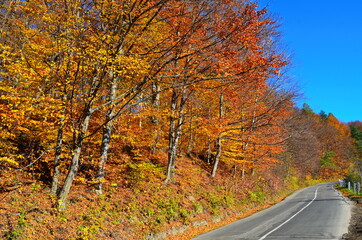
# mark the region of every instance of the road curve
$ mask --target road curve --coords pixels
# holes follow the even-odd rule
[[[324,183],[297,191],[283,201],[265,210],[243,219],[237,221],[218,229],[205,233],[194,238],[191,240],[283,240],[287,239],[294,240],[318,240],[322,239],[335,240],[341,239],[342,235],[348,232],[348,227],[351,214],[352,204],[339,193],[333,186],[336,183]]]

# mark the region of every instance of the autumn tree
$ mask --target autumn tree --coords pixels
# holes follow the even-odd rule
[[[105,118],[94,130],[104,127],[99,174],[99,182],[103,176],[107,149],[109,143],[111,124],[112,119],[120,115],[127,108],[138,103],[139,96],[144,87],[149,81],[148,73],[149,67],[146,56],[140,56],[146,52],[144,33],[155,30],[150,28],[151,24],[166,1],[159,1],[140,3],[136,1],[124,2],[107,1],[100,3],[78,1],[70,3],[56,2],[51,4],[37,1],[30,1],[25,4],[17,4],[16,8],[23,16],[19,25],[24,33],[29,35],[25,40],[24,47],[19,55],[24,57],[17,64],[9,64],[8,70],[14,69],[14,74],[21,74],[21,79],[26,79],[31,75],[33,84],[41,87],[45,97],[58,101],[56,105],[63,114],[57,114],[59,121],[59,126],[56,150],[55,167],[57,167],[62,148],[64,121],[68,123],[71,131],[70,166],[64,183],[58,194],[60,206],[63,207],[78,168],[83,143],[88,136],[94,134],[88,130],[94,114],[108,108]],[[56,179],[53,183],[53,193],[58,188]],[[24,49],[29,51],[24,55]],[[25,63],[26,68],[20,68]],[[59,172],[55,169],[55,176]]]
[[[317,114],[306,104],[301,110],[293,107],[296,92],[283,74],[289,63],[279,43],[278,25],[266,11],[250,1],[225,0],[221,1],[161,0],[137,1],[104,0],[50,1],[2,1],[0,14],[3,20],[0,29],[0,168],[8,170],[26,171],[31,168],[36,170],[33,175],[51,184],[51,193],[56,195],[59,208],[64,209],[71,188],[75,182],[80,182],[101,195],[105,186],[107,162],[128,166],[131,171],[140,171],[139,166],[151,166],[165,171],[157,176],[167,182],[174,182],[179,159],[201,157],[205,162],[204,167],[214,178],[220,169],[233,169],[234,177],[254,176],[260,174],[271,174],[274,167],[285,165],[283,177],[295,172],[305,176],[330,178],[345,174],[350,162],[350,136],[348,128],[332,115]],[[358,138],[358,131],[354,129],[351,136]],[[133,174],[126,171],[122,174]]]
[[[352,156],[351,142],[349,130],[346,124],[342,123],[332,114],[327,115],[327,117],[323,114],[315,114],[311,108],[306,103],[303,108],[294,112],[293,116],[288,122],[291,135],[290,139],[288,139],[288,151],[293,154],[294,168],[297,169],[304,176],[314,177],[331,178],[345,175],[350,167]]]
[[[265,10],[256,11],[256,5],[246,5],[240,4],[237,8],[227,9],[224,17],[234,24],[237,22],[241,28],[233,29],[234,25],[230,25],[231,29],[229,39],[223,43],[219,53],[219,61],[218,70],[222,75],[227,77],[223,82],[222,92],[220,93],[219,112],[224,113],[219,115],[223,126],[217,139],[217,148],[212,175],[214,177],[221,154],[221,146],[223,139],[228,141],[226,145],[228,149],[224,149],[225,157],[237,162],[244,163],[251,160],[246,154],[247,149],[257,153],[255,146],[261,144],[251,140],[252,139],[258,124],[264,125],[264,123],[257,123],[257,119],[262,120],[262,115],[269,113],[264,101],[266,98],[268,90],[268,84],[267,79],[277,74],[277,72],[288,63],[282,53],[273,48],[272,41],[265,40],[276,38],[277,34],[275,23],[266,14]],[[255,143],[251,149],[249,147],[251,142]],[[224,25],[219,28],[227,29]],[[281,105],[279,109],[283,111]],[[238,18],[240,15],[245,17]]]
[[[323,142],[322,149],[321,164],[322,168],[321,171],[321,175],[326,177],[333,176],[337,177],[347,174],[350,165],[352,154],[351,142],[350,133],[349,129],[347,125],[339,121],[333,114],[329,114],[327,120],[326,118],[326,123],[319,123],[324,127],[320,127],[318,132],[317,132],[321,142]]]
[[[293,169],[303,177],[309,176],[312,177],[317,177],[320,169],[319,158],[321,154],[320,151],[320,143],[318,139],[314,130],[314,120],[313,115],[311,115],[302,109],[295,109],[293,113],[287,122],[287,127],[290,137],[287,141],[287,151],[291,154],[291,158],[287,159],[287,163],[292,171]]]
[[[361,180],[362,178],[362,163],[361,159],[362,155],[362,123],[359,121],[355,121],[348,124],[350,129],[351,135],[351,136],[353,139],[353,144],[355,148],[356,149],[355,154],[354,166],[356,174]]]

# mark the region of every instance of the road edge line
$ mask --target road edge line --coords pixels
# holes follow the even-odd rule
[[[274,232],[287,223],[300,213],[310,205],[312,204],[317,197],[317,195],[319,187],[318,187],[315,192],[315,195],[313,199],[305,206],[292,216],[275,228],[267,233],[265,235],[258,239],[259,240],[263,240],[267,237],[272,233]]]

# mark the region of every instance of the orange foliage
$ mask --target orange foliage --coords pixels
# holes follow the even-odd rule
[[[29,226],[45,224],[47,229],[37,229],[43,238],[115,238],[124,231],[133,239],[142,239],[146,233],[161,231],[172,226],[215,214],[222,208],[239,208],[247,198],[254,204],[263,203],[265,196],[281,189],[285,181],[290,181],[290,174],[296,172],[302,176],[330,178],[345,174],[350,163],[346,146],[351,146],[350,134],[347,126],[331,115],[324,121],[316,115],[293,109],[294,92],[290,91],[281,73],[288,64],[287,58],[275,44],[278,34],[277,24],[262,10],[247,0],[197,1],[153,0],[149,1],[122,1],[118,0],[86,1],[50,1],[30,0],[8,2],[1,5],[0,15],[5,19],[0,34],[0,199],[6,201],[0,216],[7,216],[10,228],[3,231],[7,238],[16,238],[20,234],[30,239],[36,236]],[[49,195],[41,189],[56,179],[59,172],[58,196]],[[95,185],[103,185],[105,190],[97,197],[94,193]],[[64,206],[67,201],[69,206],[67,212],[58,211],[54,205]],[[210,179],[211,171],[219,173]]]

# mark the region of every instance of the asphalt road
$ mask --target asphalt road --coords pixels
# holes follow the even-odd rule
[[[294,193],[283,201],[265,210],[243,219],[237,221],[223,227],[198,236],[191,240],[272,240],[283,240],[287,239],[294,240],[317,240],[321,239],[336,240],[341,239],[342,235],[348,232],[348,227],[351,214],[352,204],[333,188],[334,183],[325,183],[303,189]]]

